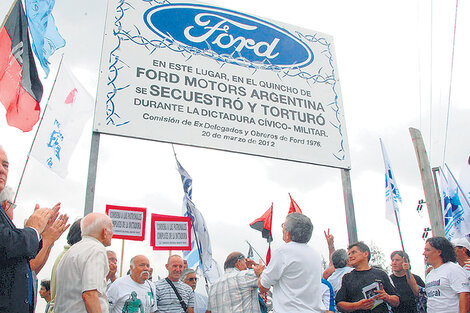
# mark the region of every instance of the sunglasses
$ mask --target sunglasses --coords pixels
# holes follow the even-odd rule
[[[197,283],[198,278],[196,277],[191,277],[187,279],[189,280],[187,281],[193,282],[191,281],[196,281]]]

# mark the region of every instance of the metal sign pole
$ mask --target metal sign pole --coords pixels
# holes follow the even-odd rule
[[[351,185],[350,170],[348,169],[341,169],[341,175],[343,188],[343,192],[345,205],[345,209],[347,226],[349,243],[350,244],[354,243],[358,241],[357,230],[355,216]]]
[[[93,212],[95,191],[96,177],[98,157],[100,136],[100,133],[96,132],[92,132],[92,139],[90,151],[89,165],[86,192],[84,214],[85,217],[88,214]]]

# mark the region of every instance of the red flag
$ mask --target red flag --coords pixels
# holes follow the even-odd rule
[[[250,227],[254,229],[262,232],[262,237],[267,239],[268,242],[272,242],[272,235],[271,231],[272,223],[272,219],[273,203],[270,208],[259,218],[250,223]]]
[[[290,194],[289,192],[289,196],[291,201],[289,210],[288,214],[295,212],[302,213],[302,212],[299,206],[298,205],[293,199]]]
[[[273,240],[271,231],[272,227],[272,221],[273,203],[272,203],[270,208],[259,218],[250,223],[250,227],[254,229],[262,232],[262,237],[267,239],[269,246],[266,258],[266,264],[269,264],[269,262],[271,258],[271,253],[270,244]]]
[[[29,39],[28,32],[27,19],[21,1],[16,0],[13,5],[12,9],[0,31],[0,99],[6,110],[6,118],[9,125],[17,128],[25,132],[30,131],[40,118],[40,108],[39,103],[42,97],[43,89],[41,82],[38,75]]]

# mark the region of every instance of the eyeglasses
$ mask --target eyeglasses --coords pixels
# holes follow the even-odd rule
[[[187,279],[189,280],[187,281],[196,281],[197,283],[198,279],[197,277],[191,277]]]
[[[16,204],[8,200],[6,201],[7,203],[5,212],[6,211],[8,211],[10,209],[14,210],[17,206]]]

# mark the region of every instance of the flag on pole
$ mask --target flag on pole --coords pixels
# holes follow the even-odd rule
[[[302,213],[302,212],[299,206],[298,205],[293,199],[290,193],[289,192],[289,196],[291,201],[289,209],[288,214],[295,212]]]
[[[84,124],[93,114],[94,102],[92,97],[74,76],[65,63],[60,68],[47,105],[44,114],[43,118],[30,154],[42,164],[49,168],[61,177],[66,178],[68,163],[81,136]]]
[[[386,212],[386,218],[392,222],[396,224],[399,219],[399,204],[402,200],[391,166],[385,147],[381,139],[380,138],[380,142],[384,161],[385,169],[385,190]]]
[[[252,259],[253,259],[254,255],[253,249],[251,245],[249,245],[249,249],[247,254],[247,258]]]
[[[260,217],[256,219],[251,223],[250,222],[250,227],[261,232],[262,233],[262,237],[267,239],[267,241],[269,244],[268,251],[266,257],[266,264],[269,264],[271,257],[271,253],[270,244],[273,240],[272,234],[271,229],[272,231],[272,221],[273,207],[273,203],[272,203],[269,209]]]
[[[470,234],[470,207],[469,202],[466,198],[462,189],[447,165],[445,165],[444,171],[440,171],[440,186],[444,223],[445,237],[449,240],[466,236],[466,235]]]
[[[470,202],[470,156],[469,156],[467,161],[460,173],[459,181],[460,185],[462,188],[468,201]]]
[[[48,59],[56,50],[65,46],[65,41],[59,33],[52,15],[52,10],[55,4],[55,0],[25,0],[26,13],[28,20],[29,29],[31,34],[32,42],[32,47],[34,52],[46,74],[46,78],[49,73],[49,63]]]
[[[6,117],[8,125],[15,127],[25,132],[30,131],[40,118],[40,107],[39,103],[42,97],[43,89],[40,79],[39,79],[29,39],[28,32],[27,20],[21,0],[16,0],[13,4],[11,11],[7,16],[4,24],[0,31],[0,101],[6,109]]]
[[[183,184],[184,193],[183,204],[184,216],[190,216],[192,224],[192,234],[191,238],[192,242],[192,250],[188,252],[184,250],[183,255],[187,262],[189,267],[191,267],[199,265],[205,278],[211,283],[215,282],[221,275],[218,265],[212,257],[212,251],[209,233],[204,217],[192,201],[192,179],[185,169],[181,165],[176,158],[179,173],[180,173]],[[198,246],[200,250],[198,252]]]

